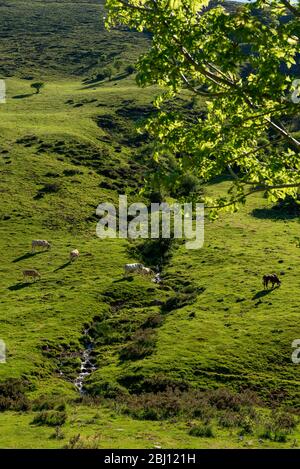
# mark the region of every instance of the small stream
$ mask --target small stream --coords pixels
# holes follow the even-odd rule
[[[89,330],[87,328],[84,332],[84,336],[87,338],[84,351],[83,351],[81,359],[81,363],[80,372],[76,379],[74,380],[74,384],[77,389],[81,395],[85,394],[84,388],[84,381],[92,372],[96,370],[96,368],[91,361],[91,353],[93,349],[93,344],[88,338],[88,334]]]
[[[89,336],[89,329],[85,329],[83,334],[85,339],[84,341],[85,347],[83,351],[81,356],[81,360],[80,373],[74,381],[74,385],[81,395],[85,395],[84,386],[84,381],[92,372],[96,370],[95,366],[91,360],[91,354],[93,350],[94,345]],[[158,272],[151,281],[157,283],[161,283],[162,281],[160,272]]]

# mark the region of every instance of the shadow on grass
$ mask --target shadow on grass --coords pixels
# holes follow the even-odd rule
[[[257,208],[252,211],[252,216],[258,219],[283,220],[293,219],[299,217],[299,213],[295,212],[285,209],[263,208]]]
[[[103,84],[109,81],[105,80],[99,80],[97,81],[89,82],[88,81],[86,85],[80,88],[80,90],[86,90],[95,88],[99,87]]]
[[[132,282],[134,279],[134,277],[132,276],[128,277],[124,277],[120,279],[116,280],[115,279],[112,283],[130,282]]]
[[[272,287],[271,289],[263,290],[260,291],[255,294],[252,298],[252,300],[260,299],[261,298],[266,296],[273,291],[278,288],[280,287],[278,286],[276,287]]]
[[[125,72],[123,73],[121,73],[115,76],[110,79],[107,77],[98,80],[96,79],[84,80],[83,82],[84,86],[80,89],[82,90],[85,90],[94,88],[102,85],[105,83],[117,82],[121,80],[126,78],[129,74]]]
[[[41,254],[46,251],[39,251],[37,252],[29,252],[21,256],[20,256],[12,261],[14,263],[20,262],[20,261],[28,259],[34,257],[36,255]]]
[[[71,261],[67,261],[67,262],[63,264],[54,270],[54,272],[56,272],[64,269],[69,265],[73,263]]]
[[[35,282],[18,282],[18,283],[9,287],[8,286],[8,290],[13,291],[17,291],[27,287],[33,284]]]
[[[34,95],[36,93],[30,93],[26,94],[13,96],[13,99],[23,99]]]

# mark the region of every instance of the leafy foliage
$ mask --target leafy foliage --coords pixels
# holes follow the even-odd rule
[[[153,34],[152,48],[139,59],[137,81],[140,87],[157,84],[164,88],[163,94],[157,97],[156,104],[159,111],[156,117],[149,120],[145,128],[157,141],[154,157],[159,162],[167,154],[174,154],[183,174],[191,173],[206,181],[227,171],[233,179],[233,184],[227,195],[215,200],[205,199],[215,216],[214,207],[236,209],[238,203],[244,203],[247,196],[258,191],[265,191],[272,200],[287,196],[296,197],[299,184],[299,157],[300,141],[294,133],[299,104],[291,99],[293,88],[292,83],[298,69],[299,25],[300,10],[298,4],[293,5],[286,1],[256,1],[236,7],[234,11],[228,12],[220,3],[209,5],[209,0],[106,0],[109,13],[106,26],[111,27],[120,23],[140,31],[149,31]],[[167,111],[162,107],[163,103],[178,96],[184,92],[206,97],[207,113],[192,121],[182,113]],[[178,177],[173,175],[175,185]]]

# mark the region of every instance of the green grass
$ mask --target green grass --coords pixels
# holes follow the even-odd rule
[[[52,426],[33,424],[37,410],[0,412],[0,448],[59,448],[72,445],[71,439],[81,434],[76,447],[151,448],[289,447],[298,445],[299,431],[297,427],[282,436],[283,427],[277,428],[271,415],[270,405],[298,411],[300,368],[291,362],[292,340],[299,338],[298,302],[299,280],[299,222],[284,211],[275,210],[257,195],[237,214],[223,216],[214,223],[206,221],[204,248],[188,251],[183,244],[175,243],[164,267],[164,284],[159,286],[144,278],[123,280],[123,263],[138,260],[140,252],[155,265],[156,247],[131,245],[125,240],[100,240],[96,235],[96,207],[101,201],[118,202],[118,193],[127,193],[130,201],[139,200],[138,193],[149,165],[146,161],[152,144],[136,135],[135,126],[137,119],[148,114],[156,89],[137,90],[132,76],[122,77],[122,71],[111,81],[89,84],[83,80],[98,68],[90,64],[94,56],[88,54],[75,65],[65,54],[78,52],[77,41],[81,39],[81,48],[87,50],[93,40],[99,46],[96,56],[106,47],[109,64],[116,51],[122,50],[124,66],[147,45],[146,37],[137,44],[135,33],[115,31],[110,37],[97,23],[98,4],[91,2],[73,2],[68,13],[63,2],[14,3],[11,7],[0,5],[0,11],[9,21],[10,34],[1,46],[3,51],[14,48],[18,35],[24,35],[24,26],[31,24],[24,47],[32,51],[23,62],[17,60],[22,51],[14,51],[11,61],[4,57],[8,94],[7,104],[0,106],[1,265],[0,336],[7,344],[7,364],[0,364],[0,382],[16,377],[27,383],[26,394],[30,401],[41,399],[67,403],[67,419],[58,432]],[[203,403],[202,417],[174,410],[174,395],[151,395],[151,391],[167,392],[168,386],[187,390],[186,400],[192,399],[198,389],[212,394],[220,388],[239,393],[246,388],[255,391],[262,401],[244,407],[245,419],[241,423],[235,413],[225,416],[211,404]],[[73,381],[79,371],[84,329],[88,326],[94,344],[93,359],[97,369],[86,381],[86,387],[96,400],[80,400]],[[50,48],[50,39],[42,35],[47,24],[54,28],[54,22],[66,49],[65,53]],[[36,64],[34,78],[46,80],[46,86],[39,95],[33,94],[25,74],[30,74],[32,60]],[[283,281],[281,287],[265,292],[262,287],[262,275],[275,271]],[[48,239],[53,245],[51,251],[30,255],[31,239]],[[37,268],[42,280],[32,283],[23,283],[22,272],[26,268]],[[34,52],[33,42],[40,45],[43,36],[52,57],[45,60]],[[213,193],[225,191],[228,181],[216,181],[205,189]],[[79,248],[80,258],[72,264],[68,263],[69,250]],[[40,10],[45,5],[45,15],[40,21],[32,19]],[[25,12],[17,27],[13,15],[21,18],[20,9]],[[206,426],[211,427],[213,436],[206,436]],[[171,411],[166,418],[160,406]],[[271,431],[263,418],[271,419]],[[141,393],[140,397],[131,396],[135,392]],[[85,34],[91,26],[92,35]],[[15,27],[18,34],[11,38]]]
[[[121,61],[120,73],[124,71],[127,65],[134,64],[141,51],[146,49],[149,40],[146,35],[133,32],[129,34],[123,30],[106,31],[103,18],[105,14],[103,1],[90,0],[68,1],[34,0],[27,2],[20,0],[7,1],[1,2],[0,9],[1,64],[0,71],[2,76],[17,76],[29,78],[33,77],[37,79],[58,76],[77,76],[90,77],[94,74],[102,71],[105,67],[113,65],[116,60]]]
[[[38,443],[38,448],[62,448],[69,444],[71,438],[80,435],[80,441],[83,447],[112,448],[150,449],[159,448],[221,448],[284,448],[298,447],[300,436],[299,432],[295,432],[293,436],[289,436],[287,442],[281,443],[261,438],[258,434],[241,436],[236,429],[214,429],[215,437],[200,436],[193,436],[189,434],[191,425],[197,425],[197,420],[192,423],[168,421],[156,422],[135,420],[123,415],[117,414],[105,406],[95,407],[81,405],[68,408],[68,421],[62,428],[63,439],[54,439],[55,429],[52,427],[32,425],[34,413],[23,413],[7,412],[0,414],[1,444],[2,448],[32,448],[36,448]]]

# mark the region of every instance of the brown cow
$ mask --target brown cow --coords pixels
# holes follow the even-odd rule
[[[27,270],[23,270],[23,275],[24,281],[26,277],[30,277],[34,279],[41,278],[41,276],[39,272],[35,269],[25,269]]]
[[[281,284],[281,282],[277,275],[273,273],[274,274],[268,274],[263,276],[263,284],[264,288],[268,288],[269,281],[272,285],[272,287],[273,289],[275,284],[277,284],[279,287]]]

